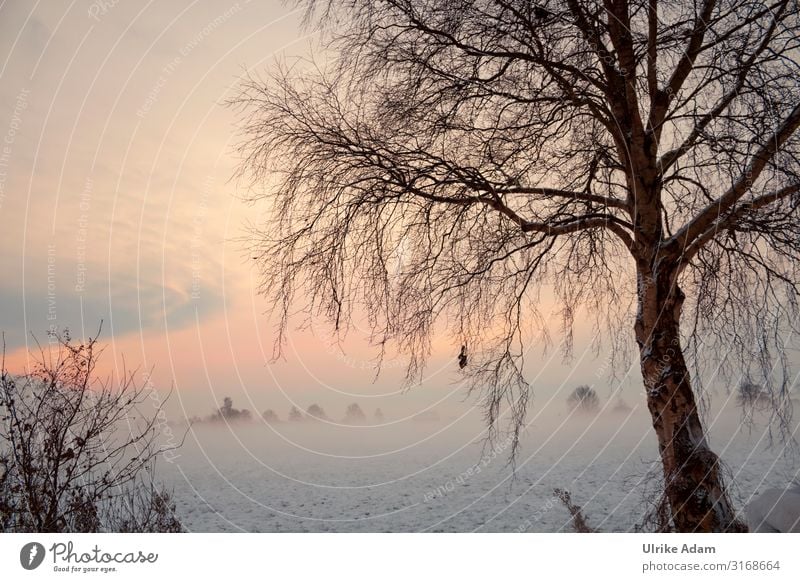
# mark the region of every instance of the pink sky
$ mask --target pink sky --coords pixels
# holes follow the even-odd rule
[[[4,2],[0,8],[0,54],[8,56],[0,65],[0,148],[0,210],[3,272],[9,275],[0,284],[0,320],[12,365],[24,366],[32,332],[45,343],[48,326],[69,327],[77,338],[94,333],[103,318],[103,340],[109,343],[103,365],[110,371],[120,371],[124,358],[129,366],[154,367],[154,380],[163,392],[174,384],[180,397],[171,403],[173,414],[205,414],[226,395],[233,396],[236,405],[260,411],[271,406],[283,415],[293,401],[303,408],[315,400],[336,411],[356,399],[368,410],[378,406],[404,415],[430,407],[457,410],[466,408],[453,361],[457,348],[445,338],[438,339],[425,386],[400,395],[401,370],[392,364],[378,382],[372,382],[371,355],[364,333],[356,330],[342,354],[325,341],[326,330],[293,332],[286,361],[269,365],[273,338],[264,300],[254,294],[255,280],[241,242],[247,221],[257,222],[266,209],[245,205],[238,197],[246,186],[230,180],[236,166],[234,112],[223,106],[244,70],[264,70],[279,56],[304,54],[313,40],[299,26],[300,15],[282,2],[93,2],[88,0],[71,3]],[[564,366],[556,349],[540,360],[532,378],[547,394],[594,382],[605,396],[614,388],[595,372],[600,364],[579,341],[575,362]]]

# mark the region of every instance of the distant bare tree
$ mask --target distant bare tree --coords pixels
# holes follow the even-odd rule
[[[222,406],[207,419],[212,422],[220,421],[231,422],[249,422],[252,418],[250,411],[246,409],[241,410],[234,408],[232,398],[228,397],[224,397]]]
[[[737,396],[737,402],[740,407],[747,408],[759,408],[769,404],[769,393],[761,386],[748,380],[744,380],[739,384]]]
[[[306,413],[308,418],[318,420],[326,420],[328,419],[327,415],[322,407],[317,404],[313,404],[308,407]]]
[[[0,531],[25,532],[182,532],[170,494],[154,482],[156,457],[173,447],[160,446],[158,437],[161,402],[152,399],[149,389],[135,385],[134,373],[123,372],[118,382],[96,378],[95,368],[100,351],[96,336],[83,343],[73,342],[68,334],[55,336],[56,348],[43,350],[30,373],[15,375],[8,371],[3,360],[0,382]]]
[[[600,402],[595,390],[587,385],[577,386],[569,396],[567,400],[568,405],[571,410],[576,410],[581,412],[596,413],[600,407]]]
[[[233,408],[232,399],[229,397],[225,397],[223,400],[223,405],[218,411],[221,417],[228,417],[233,415]]]
[[[570,354],[574,319],[585,310],[598,331],[608,331],[605,348],[621,363],[635,340],[649,409],[658,440],[671,519],[678,531],[736,531],[742,529],[728,495],[718,458],[709,448],[697,399],[703,361],[734,373],[743,361],[778,392],[788,386],[783,336],[796,322],[800,250],[800,138],[800,29],[797,0],[704,0],[666,3],[655,0],[428,1],[396,0],[308,0],[309,24],[322,28],[327,50],[324,65],[279,66],[267,82],[251,76],[235,103],[243,110],[242,175],[255,182],[278,184],[251,196],[269,200],[272,220],[256,232],[253,254],[261,269],[262,289],[281,314],[276,350],[285,346],[288,316],[303,301],[309,317],[323,316],[343,335],[358,307],[368,314],[376,342],[408,353],[408,380],[419,378],[430,350],[435,322],[447,321],[455,346],[470,346],[463,369],[482,396],[490,429],[494,431],[505,404],[515,451],[531,393],[524,374],[524,348],[544,320],[536,305],[543,285],[550,285],[560,305],[565,353]]]
[[[289,422],[299,422],[304,420],[303,414],[296,406],[292,406],[289,412],[288,417]]]
[[[780,427],[789,425],[792,419],[794,404],[791,391],[785,390],[774,391],[767,386],[756,383],[746,378],[740,382],[736,394],[736,403],[741,410],[744,424],[749,427],[753,425],[760,414],[764,415],[760,418],[768,422],[766,435],[771,444],[775,437],[773,428],[776,423]],[[774,423],[777,417],[778,422]]]
[[[347,407],[343,421],[347,423],[354,424],[358,424],[366,421],[366,416],[358,403],[352,403]]]

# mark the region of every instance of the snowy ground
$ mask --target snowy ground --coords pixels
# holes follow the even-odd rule
[[[444,420],[438,423],[405,421],[378,427],[345,427],[314,423],[284,423],[271,427],[259,422],[237,428],[205,426],[194,428],[174,463],[160,462],[160,474],[174,490],[180,518],[189,531],[215,532],[354,531],[379,532],[416,531],[569,531],[569,514],[552,496],[554,487],[570,490],[574,502],[582,506],[591,526],[602,531],[629,531],[642,520],[653,475],[657,470],[655,441],[646,411],[640,408],[627,413],[604,413],[595,418],[568,418],[565,413],[540,416],[526,433],[513,480],[508,463],[508,442],[500,439],[493,449],[481,449],[481,425],[474,417]],[[735,481],[734,497],[740,509],[752,496],[769,487],[782,487],[800,474],[800,461],[776,444],[770,447],[762,426],[739,430],[737,412],[729,411],[711,416],[713,449],[720,453]]]

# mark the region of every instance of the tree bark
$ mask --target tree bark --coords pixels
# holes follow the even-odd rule
[[[719,459],[709,448],[691,384],[689,374],[680,343],[680,318],[684,295],[676,283],[677,269],[663,268],[658,273],[640,266],[638,286],[639,308],[636,319],[635,332],[640,351],[641,368],[653,425],[657,435],[664,476],[666,501],[668,502],[673,526],[678,532],[721,532],[746,531],[746,526],[737,519],[725,487]]]

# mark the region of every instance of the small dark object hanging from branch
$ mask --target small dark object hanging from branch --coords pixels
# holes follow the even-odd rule
[[[464,369],[468,363],[467,350],[466,345],[462,345],[458,358],[459,364],[460,369]]]

